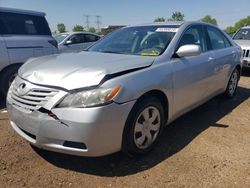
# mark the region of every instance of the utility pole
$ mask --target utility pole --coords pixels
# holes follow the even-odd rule
[[[100,27],[101,23],[100,18],[101,20],[101,16],[94,16],[96,17],[97,31],[100,32]]]
[[[84,15],[86,22],[85,20],[86,26],[87,31],[89,29],[90,21],[89,22],[90,15]]]

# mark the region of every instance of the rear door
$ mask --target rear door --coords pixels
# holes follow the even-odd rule
[[[206,26],[207,30],[209,49],[213,53],[213,57],[214,59],[211,63],[209,69],[211,75],[212,81],[207,90],[212,91],[213,91],[214,94],[219,93],[224,91],[225,87],[225,86],[228,82],[228,77],[232,63],[237,56],[237,52],[229,41],[220,30],[214,27],[210,26]]]
[[[3,69],[9,64],[9,60],[7,51],[5,42],[1,34],[0,35],[0,71]],[[0,34],[1,32],[1,27],[0,29]]]
[[[213,53],[207,50],[206,36],[204,32],[203,26],[199,25],[194,25],[189,28],[184,32],[182,37],[176,50],[177,51],[180,46],[190,44],[195,44],[200,46],[202,50],[201,54],[197,56],[185,57],[178,57],[172,59],[173,71],[173,77],[174,99],[174,116],[178,116],[193,108],[203,102],[210,93],[210,90],[207,94],[207,85],[211,83],[210,74],[208,70],[210,62],[213,60]]]
[[[5,26],[1,20],[0,18],[0,71],[4,68],[9,64],[9,60],[6,46],[3,36],[3,32],[4,34],[6,29]]]
[[[46,21],[44,17],[40,16],[27,15],[23,14],[11,13],[4,12],[0,14],[0,18],[1,22],[5,25],[6,29],[4,33],[3,32],[3,37],[6,43],[7,48],[11,63],[24,63],[28,58],[33,57],[37,57],[54,53],[56,48],[48,42],[52,39],[50,30]]]

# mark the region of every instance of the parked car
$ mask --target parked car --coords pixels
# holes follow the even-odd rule
[[[242,62],[243,68],[250,68],[250,26],[247,26],[243,27],[239,30],[236,33],[233,37],[233,40],[240,46],[241,46],[243,52],[242,53]]]
[[[45,13],[32,11],[22,10],[17,9],[5,8],[0,7],[0,72],[0,92],[5,95],[8,89],[11,82],[15,76],[20,66],[28,59],[32,57],[37,57],[45,55],[53,54],[58,52],[57,46],[57,42],[53,38],[49,27],[47,22],[45,18]]]
[[[67,32],[69,33],[64,33],[56,35],[53,37],[57,40],[58,44],[59,51],[64,53],[65,52],[77,52],[82,51],[86,49],[100,39],[101,37],[95,34],[88,32]]]
[[[142,154],[151,150],[157,142],[164,127],[180,116],[220,94],[228,98],[234,97],[241,72],[241,64],[240,60],[241,50],[239,46],[234,43],[231,38],[213,25],[197,22],[171,23],[166,23],[143,25],[127,27],[114,32],[90,47],[87,52],[62,54],[31,60],[21,67],[18,74],[9,91],[7,99],[7,107],[11,124],[15,131],[32,144],[43,149],[70,154],[86,156],[101,156],[116,152],[121,150],[130,154]]]

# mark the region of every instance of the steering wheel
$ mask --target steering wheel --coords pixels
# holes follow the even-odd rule
[[[163,52],[161,51],[165,48],[159,45],[152,47],[160,51],[161,52]]]

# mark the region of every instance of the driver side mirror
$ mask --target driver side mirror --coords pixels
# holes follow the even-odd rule
[[[64,45],[69,45],[73,43],[71,40],[67,40]]]
[[[201,54],[201,47],[199,45],[189,44],[188,45],[184,45],[179,48],[176,53],[179,57],[186,57],[193,56],[197,56]]]

